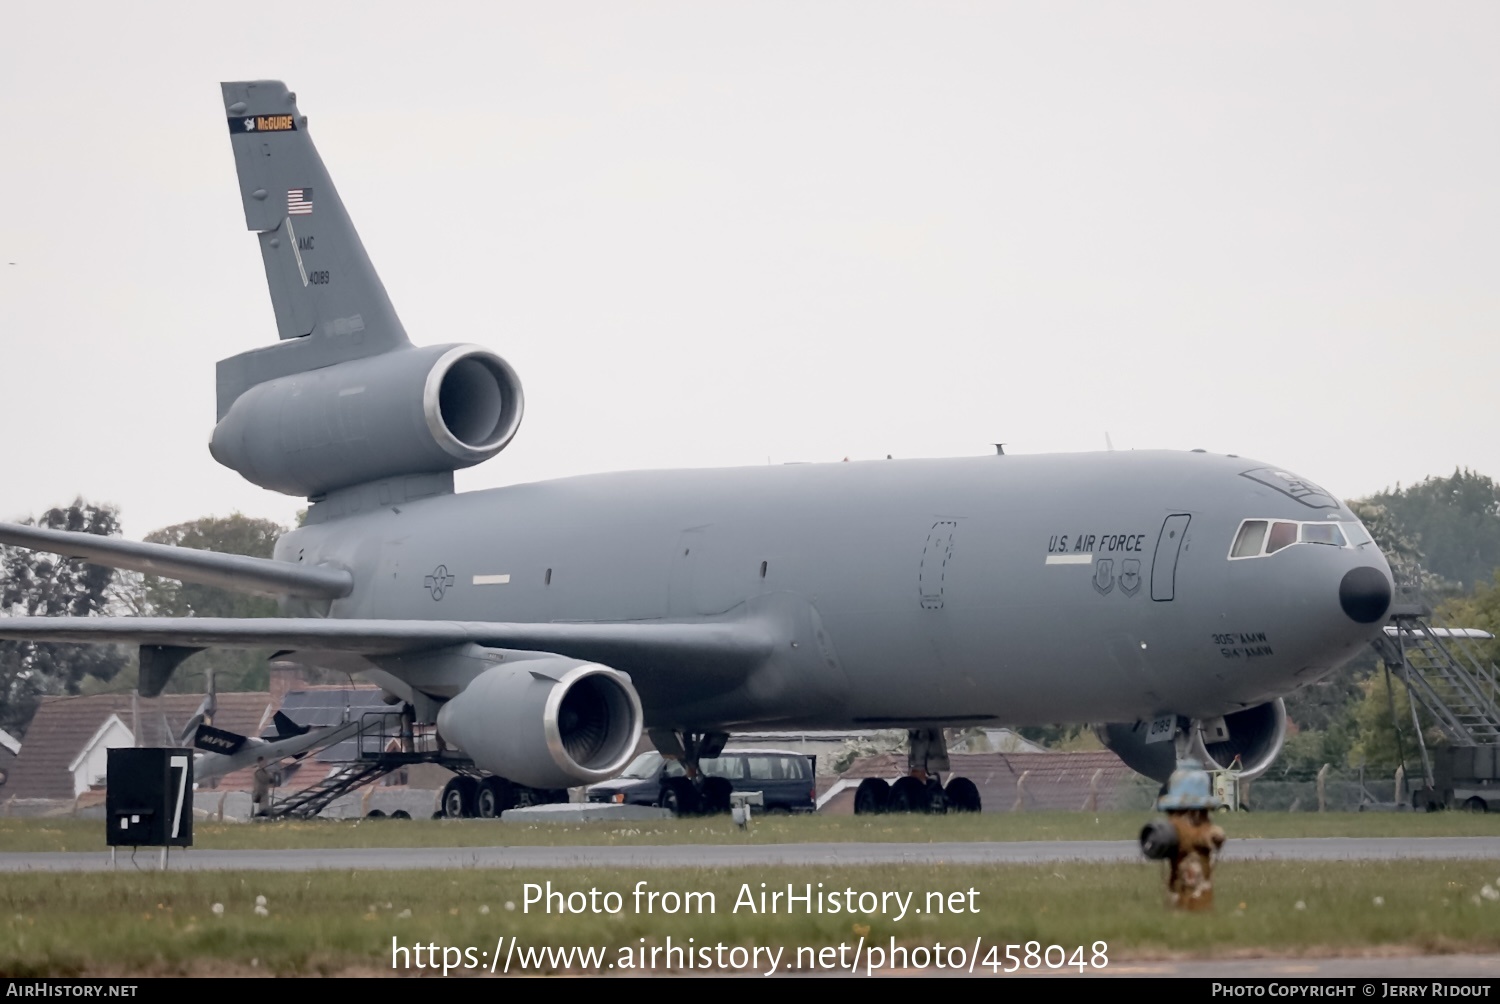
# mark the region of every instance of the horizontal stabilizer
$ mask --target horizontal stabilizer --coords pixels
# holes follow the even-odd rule
[[[81,559],[111,567],[131,570],[183,581],[224,588],[236,592],[307,599],[337,599],[349,595],[353,588],[353,576],[345,570],[323,567],[311,567],[263,558],[119,539],[95,534],[47,529],[0,522],[0,543]]]

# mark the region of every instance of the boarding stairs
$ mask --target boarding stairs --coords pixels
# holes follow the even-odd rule
[[[398,768],[399,764],[388,764],[375,761],[368,761],[352,764],[336,770],[323,780],[273,804],[258,818],[275,819],[308,819],[316,816],[337,798],[374,782]]]
[[[354,760],[329,762],[330,774],[318,782],[273,803],[259,819],[314,818],[338,798],[376,782],[405,766],[420,763],[439,763],[456,773],[475,774],[472,762],[462,755],[442,749],[432,726],[415,726],[404,720],[400,712],[375,711],[362,715],[355,729],[353,721],[334,735],[335,741],[354,741]],[[321,748],[326,750],[336,743],[330,742]]]
[[[1388,669],[1405,683],[1414,701],[1430,714],[1452,746],[1479,746],[1500,743],[1500,670],[1477,656],[1471,641],[1492,638],[1487,632],[1470,629],[1432,626],[1430,609],[1419,603],[1397,604],[1383,633],[1373,644]]]

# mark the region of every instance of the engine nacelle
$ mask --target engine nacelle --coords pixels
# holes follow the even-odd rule
[[[1202,732],[1195,730],[1188,754],[1199,759],[1209,771],[1228,768],[1238,755],[1243,769],[1242,778],[1248,780],[1260,776],[1272,765],[1284,745],[1286,734],[1286,714],[1283,699],[1278,699],[1224,716],[1228,737],[1217,741],[1206,741]],[[1094,731],[1100,741],[1136,772],[1166,783],[1175,767],[1175,745],[1171,740],[1146,744],[1147,722],[1094,725]]]
[[[500,356],[474,345],[441,345],[399,350],[264,381],[239,396],[215,428],[209,449],[216,460],[257,485],[290,495],[309,497],[389,477],[448,472],[478,464],[500,452],[516,434],[525,406],[518,376]]]
[[[642,735],[643,717],[639,699],[627,675],[603,665],[555,656],[506,662],[483,672],[438,711],[437,728],[444,741],[468,754],[480,769],[535,788],[565,788],[614,778],[628,764]]]

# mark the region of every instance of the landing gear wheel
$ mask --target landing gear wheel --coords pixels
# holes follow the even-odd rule
[[[390,814],[390,818],[394,820],[408,820],[412,818],[409,812],[401,809],[397,809]]]
[[[701,792],[702,809],[704,813],[711,815],[728,813],[731,809],[731,795],[734,788],[728,779],[721,777],[709,777],[704,780]]]
[[[898,779],[891,787],[888,812],[912,812],[925,813],[930,810],[930,798],[926,784],[914,776],[906,776]]]
[[[860,783],[854,795],[854,811],[856,815],[867,815],[882,814],[888,810],[891,788],[888,782],[880,778],[865,778]]]
[[[661,806],[670,810],[675,817],[697,814],[699,800],[698,793],[691,781],[684,777],[675,777],[667,780],[663,786],[660,800]]]
[[[386,814],[383,810],[377,809],[373,809],[367,813],[366,818],[373,819],[385,818]]]
[[[450,780],[444,789],[441,798],[442,811],[445,818],[470,818],[474,816],[478,784],[473,778],[460,776]]]
[[[509,781],[500,777],[492,776],[484,779],[477,787],[474,804],[474,814],[481,818],[497,818],[505,811],[515,806],[516,799],[513,787]]]
[[[945,790],[948,805],[951,811],[964,813],[981,811],[981,799],[976,785],[969,779],[961,777],[950,778]]]
[[[1464,803],[1462,807],[1467,811],[1475,813],[1487,813],[1488,807],[1486,801],[1476,796],[1468,798]]]

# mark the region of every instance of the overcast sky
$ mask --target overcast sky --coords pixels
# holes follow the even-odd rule
[[[1500,329],[1500,4],[1472,4],[667,3],[8,4],[0,26],[0,520],[32,515],[79,495],[120,505],[126,535],[233,509],[286,522],[305,503],[251,486],[210,458],[215,361],[277,338],[256,240],[245,229],[218,82],[279,77],[297,92],[315,142],[414,343],[478,342],[508,358],[526,386],[527,416],[508,450],[458,477],[461,491],[605,470],[985,454],[998,439],[1018,453],[1196,447],[1263,459],[1352,497],[1465,465],[1500,478],[1496,393]]]

